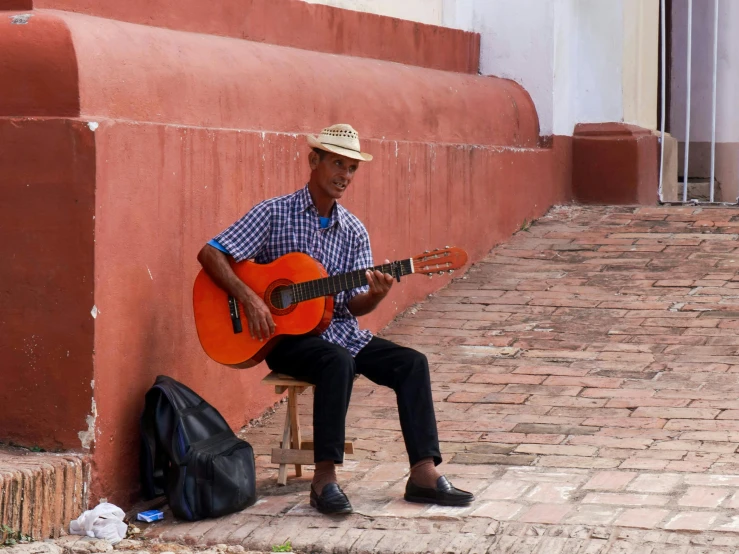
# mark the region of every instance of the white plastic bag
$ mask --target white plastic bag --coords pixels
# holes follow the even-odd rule
[[[125,538],[127,530],[127,524],[123,521],[125,514],[120,508],[110,503],[101,503],[92,510],[86,511],[75,520],[70,523],[69,529],[71,534],[78,535],[84,535],[95,538],[109,540],[112,544],[116,544]]]

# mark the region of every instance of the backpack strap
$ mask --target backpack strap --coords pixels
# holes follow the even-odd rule
[[[212,445],[224,440],[236,436],[230,429],[229,430],[218,433],[207,438],[192,444],[192,449],[204,449]]]
[[[154,428],[154,411],[153,406],[157,403],[152,401],[151,396],[147,393],[145,407],[140,420],[140,452],[139,463],[140,479],[142,487],[142,494],[145,499],[149,500],[165,494],[166,473],[168,464],[165,454],[157,444],[157,440]]]

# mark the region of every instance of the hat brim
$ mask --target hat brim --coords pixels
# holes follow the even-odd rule
[[[373,156],[370,154],[359,152],[333,145],[321,143],[315,136],[308,135],[307,140],[308,144],[313,148],[317,148],[326,151],[347,157],[353,159],[368,162],[372,160]]]

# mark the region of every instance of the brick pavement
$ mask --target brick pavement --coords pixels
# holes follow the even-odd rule
[[[739,326],[739,210],[689,207],[643,208],[559,207],[494,250],[460,278],[385,328],[383,336],[425,352],[430,361],[445,471],[458,486],[475,491],[479,499],[469,508],[440,508],[408,504],[400,499],[408,470],[392,392],[378,388],[364,378],[357,381],[348,418],[348,436],[354,440],[356,453],[340,472],[340,479],[358,513],[342,520],[318,517],[306,503],[310,471],[278,489],[268,453],[278,440],[285,407],[258,426],[243,431],[258,453],[260,504],[221,521],[196,524],[157,524],[146,531],[149,536],[198,544],[229,543],[260,550],[289,538],[302,550],[334,552],[733,552],[739,545],[739,342],[736,331]],[[311,395],[300,397],[305,412],[310,412]],[[309,437],[310,416],[302,418]]]

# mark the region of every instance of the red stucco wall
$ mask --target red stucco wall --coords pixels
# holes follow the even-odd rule
[[[74,303],[94,326],[94,349],[87,358],[94,368],[96,406],[93,497],[101,495],[125,504],[137,488],[138,418],[144,394],[158,373],[166,373],[187,383],[218,408],[235,428],[260,413],[277,398],[259,384],[265,367],[236,372],[208,361],[198,345],[192,321],[191,285],[199,266],[194,258],[202,244],[261,199],[296,190],[308,179],[304,134],[336,122],[350,122],[360,131],[365,149],[375,155],[374,162],[362,166],[344,203],[367,224],[377,259],[403,257],[451,243],[466,248],[474,261],[528,220],[570,196],[570,142],[555,140],[554,148],[538,149],[538,122],[531,99],[516,83],[369,59],[336,55],[121,22],[78,14],[36,10],[23,31],[0,47],[0,93],[26,85],[7,78],[7,48],[23,53],[26,41],[70,40],[73,47],[76,83],[59,82],[64,98],[79,98],[79,118],[92,126],[69,122],[84,134],[86,152],[94,154],[94,241],[85,253],[94,260],[94,302],[100,314],[92,321],[88,297]],[[391,297],[363,323],[375,330],[446,281],[410,277],[394,289]],[[88,394],[61,420],[81,431],[86,430],[91,398]],[[10,359],[19,374],[26,370],[26,359],[7,357],[3,349],[0,360]],[[92,240],[93,228],[70,230],[70,235]],[[12,110],[34,110],[44,103],[43,97]],[[28,432],[43,433],[44,426],[27,420]],[[33,265],[33,258],[20,250],[20,264]],[[48,325],[65,326],[65,319],[59,313]],[[0,37],[6,36],[7,20],[0,19]],[[55,372],[55,365],[44,359],[44,372]],[[69,448],[81,446],[74,437],[63,444]],[[0,410],[14,411],[12,402]]]
[[[43,11],[40,17],[62,17],[70,29],[77,55],[81,115],[220,128],[279,131],[287,133],[314,132],[326,125],[325,121],[349,120],[362,130],[363,137],[452,143],[535,146],[538,138],[538,120],[529,95],[513,81],[504,81],[354,57],[328,55],[305,50],[149,27],[73,14],[55,15]]]
[[[620,123],[600,123],[598,124],[578,124],[575,129],[573,140],[573,193],[577,201],[586,204],[601,204],[652,205],[659,200],[659,146],[657,136],[649,130],[637,126]]]
[[[95,157],[92,132],[82,123],[63,119],[40,121],[0,119],[0,265],[0,440],[53,448],[80,446],[78,433],[89,429],[85,418],[91,413],[93,369],[93,320],[89,312],[93,306],[93,278]]]
[[[478,34],[315,4],[306,3],[299,0],[221,0],[214,2],[199,0],[128,0],[122,1],[80,0],[0,0],[0,9],[26,10],[30,8],[63,10],[134,23],[205,34],[217,35],[316,51],[377,59],[430,68],[474,74],[478,72],[480,38]]]
[[[69,116],[74,117],[80,114],[77,62],[69,29],[63,20],[51,16],[34,17],[25,24],[12,24],[11,17],[0,17],[0,93],[0,116],[49,116],[56,117]]]
[[[194,257],[201,245],[263,198],[294,191],[308,180],[304,137],[283,135],[105,122],[95,133],[98,152],[96,260],[96,301],[101,311],[95,326],[96,384],[99,435],[94,459],[99,469],[95,489],[110,492],[113,481],[127,487],[135,478],[135,467],[119,452],[136,450],[135,420],[144,393],[158,372],[168,373],[188,383],[214,404],[236,428],[258,414],[276,397],[258,383],[266,369],[232,370],[209,361],[199,347],[192,322],[190,289],[199,267]],[[376,259],[404,257],[447,244],[463,245],[476,260],[519,227],[524,218],[534,218],[566,196],[569,183],[565,177],[568,160],[566,149],[520,152],[475,147],[401,143],[387,143],[366,140],[364,148],[376,155],[375,161],[360,168],[344,204],[364,221],[369,230]],[[421,300],[446,281],[439,278],[409,277],[397,286],[381,308],[362,323],[377,330],[413,302]]]

